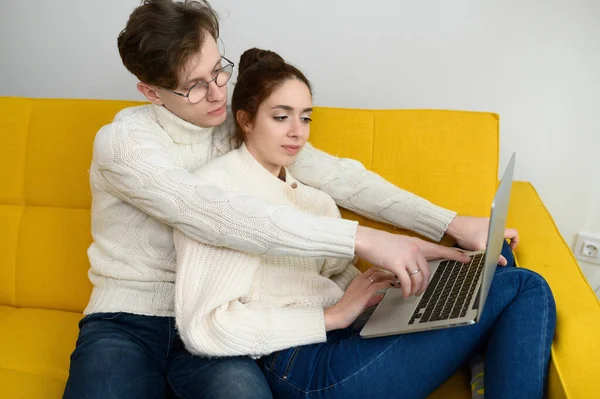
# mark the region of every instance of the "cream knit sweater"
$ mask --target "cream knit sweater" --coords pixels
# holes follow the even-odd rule
[[[147,105],[122,110],[112,123],[102,128],[96,136],[90,174],[92,198],[92,230],[93,242],[88,251],[91,267],[89,274],[94,289],[84,314],[99,312],[126,312],[145,315],[174,316],[175,250],[173,240],[173,228],[203,243],[270,257],[283,256],[353,258],[357,222],[305,214],[287,206],[276,205],[257,197],[223,190],[190,172],[231,150],[230,139],[234,128],[230,119],[217,128],[201,128],[185,121],[160,106]],[[371,218],[413,230],[438,241],[455,214],[396,187],[363,168],[358,162],[332,157],[307,144],[290,170],[298,180],[322,190],[332,196],[339,205]]]
[[[255,357],[287,348],[326,340],[323,308],[336,304],[353,278],[360,274],[351,261],[346,259],[293,257],[268,257],[203,244],[175,230],[174,239],[177,255],[177,269],[175,307],[178,330],[188,350],[195,354],[206,356],[226,356],[249,355]],[[288,173],[284,182],[264,169],[243,146],[233,151],[197,171],[195,175],[226,191],[241,192],[261,197],[276,205],[288,206],[311,215],[340,218],[340,213],[333,199],[323,192],[301,184]]]

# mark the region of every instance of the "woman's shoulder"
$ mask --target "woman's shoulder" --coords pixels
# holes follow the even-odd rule
[[[228,182],[231,183],[232,178],[235,174],[235,172],[238,168],[238,160],[236,154],[236,150],[233,150],[212,160],[206,164],[198,168],[192,172],[195,176],[207,181],[220,184]]]
[[[333,217],[339,217],[340,215],[335,201],[330,195],[325,192],[302,183],[287,171],[292,180],[288,183],[293,186],[295,185],[304,202],[311,205],[314,209],[314,213],[319,215]]]

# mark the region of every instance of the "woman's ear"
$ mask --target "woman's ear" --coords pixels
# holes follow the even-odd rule
[[[161,106],[163,105],[163,103],[159,95],[154,87],[142,82],[138,82],[137,87],[138,91],[144,95],[148,100],[154,104]]]
[[[238,123],[239,127],[240,126],[246,135],[247,134],[252,130],[252,124],[250,120],[249,116],[247,112],[242,110],[238,110],[236,113],[236,119]]]

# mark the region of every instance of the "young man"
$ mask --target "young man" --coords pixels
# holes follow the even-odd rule
[[[164,398],[166,393],[188,398],[259,398],[271,395],[259,368],[251,358],[206,359],[189,355],[178,336],[173,319],[175,256],[171,229],[177,229],[197,241],[267,256],[291,256],[352,258],[355,254],[380,267],[394,265],[406,296],[425,289],[429,275],[426,259],[444,257],[466,262],[469,258],[455,250],[420,240],[357,226],[357,222],[308,215],[249,196],[223,191],[193,176],[190,172],[232,149],[233,125],[228,115],[226,86],[234,65],[219,53],[216,42],[219,35],[218,19],[206,1],[145,0],[131,15],[117,42],[124,66],[139,79],[138,89],[152,104],[120,111],[113,123],[102,128],[96,137],[90,175],[92,194],[92,231],[94,241],[88,252],[91,265],[89,275],[94,287],[79,333],[64,398]],[[341,206],[374,219],[410,229],[437,241],[446,233],[453,235],[464,249],[479,249],[484,245],[487,232],[487,219],[462,217],[389,184],[354,161],[332,157],[306,144],[292,169],[298,180],[329,193]]]

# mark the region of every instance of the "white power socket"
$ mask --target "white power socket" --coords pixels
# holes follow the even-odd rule
[[[591,234],[585,233],[579,233],[576,241],[574,247],[574,253],[576,258],[583,261],[600,265],[600,237]]]

